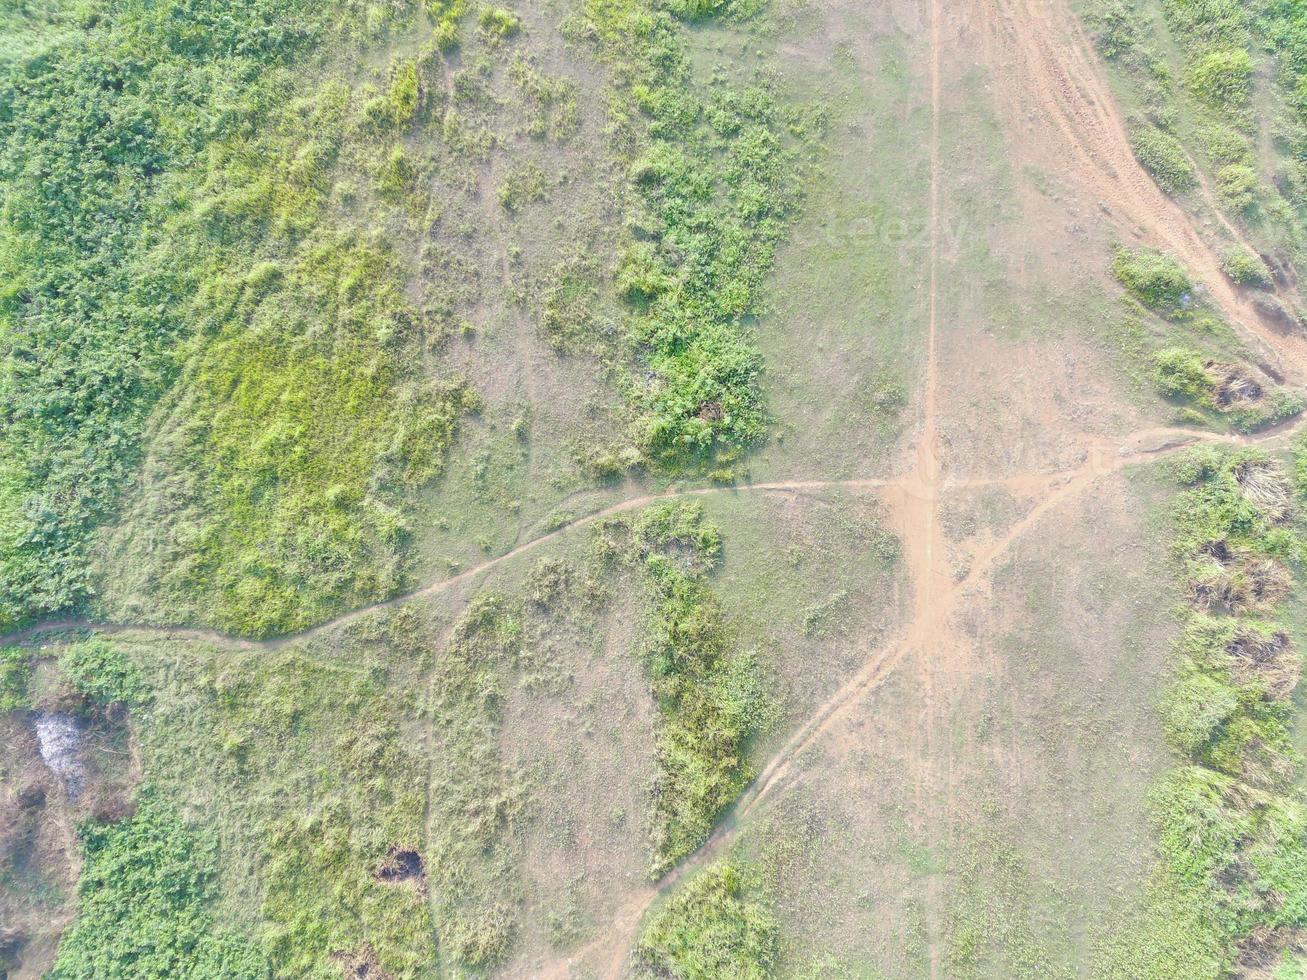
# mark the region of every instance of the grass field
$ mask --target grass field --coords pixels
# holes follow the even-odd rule
[[[1298,280],[1304,228],[1302,16],[1294,3],[1155,0],[814,3],[803,0],[549,0],[508,6],[459,0],[160,0],[0,3],[0,919],[0,977],[108,977],[1189,978],[1299,977],[1307,968],[1300,664],[1307,446],[1299,432],[1307,363]]]

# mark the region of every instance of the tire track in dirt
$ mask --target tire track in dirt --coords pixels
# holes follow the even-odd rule
[[[295,632],[262,638],[225,633],[218,630],[174,624],[101,622],[75,617],[45,620],[0,636],[0,645],[19,644],[46,633],[75,630],[90,630],[110,635],[134,632],[158,634],[169,638],[207,642],[247,649],[274,649],[328,632],[375,613],[420,598],[441,594],[501,565],[555,541],[572,531],[594,524],[606,518],[665,501],[713,495],[752,493],[809,493],[830,490],[872,490],[895,485],[898,481],[887,479],[851,479],[847,480],[798,480],[693,488],[627,498],[587,515],[580,516],[539,537],[533,538],[500,555],[477,564],[454,576],[434,581],[410,591],[351,610],[333,618]],[[963,481],[952,485],[960,487],[1013,486],[1028,480],[1028,475],[1019,474],[1012,477]]]
[[[835,729],[861,700],[887,680],[909,652],[919,648],[924,635],[947,641],[948,621],[964,593],[979,583],[1002,556],[1051,510],[1089,489],[1102,478],[1134,465],[1165,457],[1199,443],[1257,446],[1288,438],[1307,425],[1307,419],[1299,419],[1251,437],[1164,427],[1152,428],[1129,434],[1119,444],[1095,443],[1087,452],[1086,462],[1075,470],[1040,474],[1021,474],[1004,480],[946,481],[944,489],[1016,484],[1042,486],[1037,503],[1000,538],[981,552],[966,577],[934,591],[935,600],[924,623],[910,621],[896,640],[872,653],[859,670],[817,708],[762,768],[703,844],[653,885],[640,891],[625,904],[604,935],[532,975],[555,978],[569,976],[573,965],[611,943],[615,951],[603,976],[618,980],[628,959],[640,920],[651,905],[693,871],[706,865],[732,840],[741,822],[769,797],[786,786],[796,760]],[[849,481],[856,484],[879,484],[881,497],[894,512],[898,503],[908,503],[898,515],[920,513],[928,504],[922,500],[908,501],[907,488],[918,482],[915,478],[903,481]],[[923,524],[910,523],[919,533]]]
[[[1164,194],[1135,158],[1126,130],[1090,42],[1075,17],[1060,0],[983,0],[976,9],[980,17],[981,48],[995,81],[1006,89],[1006,99],[1013,105],[1031,105],[1051,123],[1066,152],[1080,164],[1069,171],[1096,196],[1105,212],[1124,233],[1144,238],[1174,254],[1206,286],[1214,302],[1258,352],[1280,362],[1295,380],[1307,382],[1307,338],[1279,333],[1261,320],[1250,301],[1232,286],[1221,271],[1220,260],[1198,233],[1181,207]],[[1065,157],[1054,148],[1050,155]]]
[[[921,835],[922,797],[926,783],[932,779],[935,704],[934,683],[936,672],[946,667],[944,658],[953,659],[956,649],[948,636],[948,613],[939,601],[941,573],[944,591],[948,586],[947,547],[941,528],[938,493],[941,472],[938,437],[938,294],[941,208],[942,0],[929,0],[930,95],[929,180],[928,230],[929,246],[927,353],[923,400],[923,424],[917,454],[918,487],[904,487],[901,496],[889,506],[903,524],[902,537],[914,599],[913,612],[904,640],[878,661],[838,708],[822,720],[773,774],[771,783],[764,783],[752,807],[789,768],[791,760],[812,740],[829,730],[863,692],[879,685],[906,653],[916,653],[920,696],[917,735],[923,742],[922,767],[915,771],[913,821],[916,834]],[[939,905],[938,878],[933,875],[926,880],[926,936],[931,976],[938,977],[940,944],[931,912]],[[920,492],[921,508],[913,508],[914,490]]]

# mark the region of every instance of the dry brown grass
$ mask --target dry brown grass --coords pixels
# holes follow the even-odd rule
[[[1226,563],[1209,554],[1203,557],[1191,574],[1189,584],[1189,601],[1192,608],[1205,613],[1223,612],[1236,615],[1267,611],[1284,599],[1290,592],[1291,577],[1287,568],[1275,559],[1260,557],[1245,558],[1236,556]]]
[[[1287,700],[1300,679],[1301,663],[1286,634],[1279,631],[1269,635],[1253,629],[1240,628],[1225,649],[1232,659],[1232,672],[1235,680],[1241,684],[1256,681],[1264,683],[1269,697],[1276,700]]]
[[[1264,396],[1264,391],[1260,384],[1240,365],[1209,361],[1203,367],[1214,385],[1213,398],[1217,406],[1222,409],[1235,409],[1259,402]]]
[[[1279,927],[1272,929],[1263,926],[1255,928],[1252,933],[1240,943],[1239,953],[1231,975],[1240,980],[1271,980],[1279,974],[1277,968],[1281,965],[1286,952],[1301,954],[1307,952],[1307,930],[1299,928]]]
[[[1235,467],[1233,473],[1244,497],[1275,523],[1283,522],[1292,510],[1292,485],[1280,465],[1268,460],[1246,460]]]

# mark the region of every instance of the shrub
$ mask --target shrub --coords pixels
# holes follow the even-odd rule
[[[106,977],[135,977],[152,980],[185,976],[199,980],[236,980],[268,977],[269,970],[257,947],[244,937],[215,930],[211,908],[216,892],[211,855],[163,800],[146,788],[134,815],[118,824],[87,823],[80,827],[84,864],[77,887],[76,918],[62,938],[50,980],[95,980]]]
[[[700,505],[683,501],[652,506],[632,519],[608,521],[597,527],[596,547],[605,555],[620,558],[640,571],[651,592],[651,605],[643,630],[642,655],[660,711],[657,752],[658,773],[653,792],[653,875],[659,875],[706,840],[715,820],[753,776],[744,754],[747,742],[761,726],[765,710],[764,691],[759,667],[753,654],[734,649],[734,634],[706,577],[720,558],[721,539],[717,528],[706,520]]]
[[[1216,175],[1217,192],[1223,202],[1228,206],[1240,212],[1246,212],[1252,209],[1257,200],[1258,176],[1252,168],[1242,164],[1231,164],[1220,169]]]
[[[506,211],[513,212],[520,210],[525,204],[542,201],[546,195],[546,176],[535,163],[527,163],[510,169],[497,190],[497,196],[500,204]]]
[[[634,950],[638,977],[722,978],[732,980],[761,980],[772,975],[780,953],[780,929],[769,888],[758,869],[738,860],[723,860],[705,868],[683,885],[649,920]]]
[[[1231,114],[1242,113],[1247,107],[1250,99],[1253,70],[1252,60],[1247,51],[1241,48],[1226,48],[1211,51],[1192,61],[1188,69],[1187,80],[1192,91],[1209,107]]]
[[[28,684],[31,671],[30,656],[28,651],[17,647],[0,647],[0,713],[28,708]]]
[[[1231,281],[1239,285],[1263,288],[1269,287],[1271,283],[1269,272],[1265,264],[1257,253],[1245,246],[1232,246],[1224,254],[1222,262],[1222,270]]]
[[[729,5],[729,0],[665,0],[665,7],[676,16],[685,20],[694,21],[707,19],[725,10]]]
[[[1180,397],[1195,401],[1205,401],[1212,391],[1213,384],[1204,367],[1204,360],[1194,352],[1178,348],[1165,348],[1154,355],[1154,375],[1160,390],[1168,397]]]
[[[481,11],[478,22],[482,32],[489,37],[498,40],[508,39],[517,35],[521,28],[521,22],[519,17],[511,12],[502,8],[488,7]]]
[[[1102,5],[1092,14],[1091,19],[1095,27],[1095,46],[1105,59],[1116,59],[1134,50],[1139,42],[1139,33],[1138,17],[1130,0],[1112,0]]]
[[[1175,315],[1187,300],[1193,285],[1183,268],[1171,257],[1150,249],[1131,250],[1118,248],[1113,265],[1113,271],[1117,279],[1136,298],[1147,307],[1165,315]]]
[[[419,99],[418,72],[416,62],[412,59],[402,59],[392,65],[390,81],[386,96],[391,121],[397,125],[403,125],[411,121],[415,115]]]
[[[121,704],[134,705],[142,699],[145,689],[138,670],[120,647],[97,637],[67,646],[59,658],[59,669],[78,692],[99,705]]]
[[[1219,681],[1202,673],[1194,673],[1172,685],[1165,695],[1161,707],[1162,722],[1168,740],[1173,747],[1186,754],[1196,754],[1213,739],[1222,724],[1233,715],[1239,705],[1234,691]]]
[[[1137,159],[1168,194],[1176,194],[1191,189],[1196,181],[1194,170],[1178,140],[1169,134],[1152,126],[1138,126],[1131,129],[1131,144]]]

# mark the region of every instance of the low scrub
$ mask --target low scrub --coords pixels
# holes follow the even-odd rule
[[[1165,397],[1185,400],[1197,408],[1216,413],[1232,427],[1241,432],[1251,432],[1299,414],[1307,403],[1299,392],[1280,387],[1268,388],[1245,365],[1214,360],[1184,348],[1168,347],[1153,354],[1153,376],[1159,390]]]
[[[1172,135],[1151,125],[1132,126],[1130,136],[1132,149],[1140,163],[1166,192],[1173,195],[1192,189],[1196,183],[1195,172],[1180,142]]]
[[[645,455],[660,466],[696,465],[727,472],[742,450],[763,438],[768,422],[760,387],[763,362],[746,320],[760,311],[761,290],[797,199],[797,156],[791,144],[807,130],[803,119],[783,107],[763,79],[743,88],[719,87],[706,94],[695,83],[680,23],[663,5],[646,0],[591,0],[586,7],[587,32],[613,71],[623,103],[618,119],[629,166],[631,199],[628,226],[644,229],[625,243],[616,274],[617,289],[629,306],[630,332],[645,378],[631,378],[626,387],[636,412],[632,438]],[[740,12],[740,3],[697,2],[673,7],[689,20]]]
[[[1110,944],[1104,959],[1107,975],[1146,977],[1224,975],[1240,963],[1270,951],[1273,959],[1291,946],[1292,931],[1307,926],[1307,835],[1303,835],[1304,808],[1296,781],[1302,763],[1291,737],[1292,702],[1302,667],[1286,632],[1273,621],[1292,588],[1286,560],[1301,547],[1291,527],[1295,508],[1287,478],[1278,464],[1261,454],[1204,447],[1187,452],[1172,468],[1185,488],[1175,502],[1175,552],[1180,573],[1192,591],[1214,574],[1251,577],[1257,568],[1273,569],[1278,588],[1254,607],[1229,603],[1218,609],[1193,601],[1174,646],[1174,681],[1161,699],[1160,712],[1167,740],[1183,760],[1150,794],[1152,819],[1162,859],[1148,890],[1145,908]]]
[[[772,976],[779,956],[780,928],[769,884],[761,870],[740,859],[725,859],[708,866],[679,888],[665,904],[651,913],[634,950],[637,977],[722,978],[733,980],[759,980]]]
[[[1234,246],[1226,251],[1222,260],[1222,270],[1231,281],[1238,285],[1260,288],[1268,288],[1271,284],[1269,271],[1261,258],[1253,251],[1245,246]]]
[[[1130,294],[1146,307],[1165,316],[1175,317],[1187,311],[1191,304],[1192,282],[1183,267],[1168,255],[1146,248],[1134,250],[1119,248],[1115,255],[1112,268],[1114,275]]]
[[[270,971],[259,947],[238,933],[216,928],[212,908],[217,897],[212,848],[183,823],[174,809],[149,788],[145,788],[133,815],[117,824],[85,823],[79,829],[84,864],[77,888],[76,919],[63,936],[54,967],[49,974],[50,980],[96,980],[107,977],[135,977],[159,980],[183,976],[203,980],[264,980]]]
[[[657,877],[704,842],[722,811],[732,803],[754,775],[744,751],[765,717],[765,701],[760,669],[754,655],[734,648],[734,635],[707,578],[720,558],[720,536],[697,503],[677,502],[653,506],[630,520],[606,521],[598,530],[598,552],[609,561],[620,561],[639,573],[651,593],[640,648],[660,710],[657,750],[658,773],[654,788],[652,876]]]

